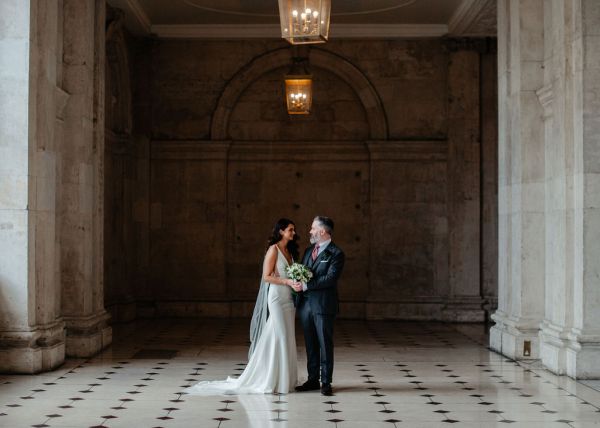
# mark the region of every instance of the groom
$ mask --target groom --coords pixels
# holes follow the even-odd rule
[[[339,310],[337,283],[342,272],[345,260],[345,256],[341,249],[332,242],[334,223],[329,217],[317,216],[313,221],[310,232],[310,241],[312,245],[305,251],[302,263],[313,272],[313,278],[307,283],[302,283],[293,288],[299,293],[296,299],[296,307],[303,326],[307,358],[308,380],[302,385],[296,387],[296,391],[307,391],[321,389],[321,394],[328,396],[332,395],[333,351],[333,326],[335,317]],[[319,382],[319,370],[320,374],[321,386]]]

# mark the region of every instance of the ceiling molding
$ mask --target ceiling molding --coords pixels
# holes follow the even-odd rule
[[[463,0],[449,21],[448,26],[448,31],[451,36],[496,36],[496,0]]]
[[[280,26],[275,24],[263,25],[250,24],[242,25],[226,25],[151,25],[151,33],[160,38],[218,39],[274,38],[281,38]],[[364,25],[348,24],[331,24],[330,38],[406,38],[439,37],[448,34],[448,26],[444,24],[368,24]]]

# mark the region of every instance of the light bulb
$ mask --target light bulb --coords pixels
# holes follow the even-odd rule
[[[297,10],[293,10],[292,12],[292,16],[296,18],[298,16],[298,12]]]
[[[312,11],[310,8],[307,8],[306,11],[305,11],[307,15],[310,15]]]
[[[306,14],[304,13],[301,14],[301,19],[304,20],[306,19]]]
[[[318,14],[318,10],[317,12],[316,10],[312,12],[312,14],[315,19],[317,18],[319,13]]]

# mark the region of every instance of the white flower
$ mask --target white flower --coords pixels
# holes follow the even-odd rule
[[[289,278],[301,282],[306,283],[312,278],[313,274],[306,266],[299,263],[293,263],[292,265],[287,267],[286,272]]]

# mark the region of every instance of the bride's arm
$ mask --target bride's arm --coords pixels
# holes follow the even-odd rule
[[[277,250],[274,245],[269,248],[266,254],[263,264],[263,278],[265,282],[272,284],[286,286],[291,286],[295,283],[290,279],[281,278],[274,275],[277,258]]]

